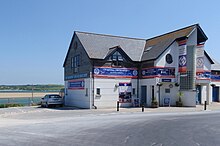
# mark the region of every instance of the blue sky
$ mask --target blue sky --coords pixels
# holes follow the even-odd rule
[[[0,68],[0,84],[63,84],[63,63],[74,31],[83,31],[123,36],[139,38],[149,38],[193,24],[199,23],[209,39],[206,44],[205,48],[211,56],[220,62],[218,42],[220,31],[220,1],[216,0],[209,1],[205,0],[185,0],[183,1],[171,0],[86,0],[0,0]]]

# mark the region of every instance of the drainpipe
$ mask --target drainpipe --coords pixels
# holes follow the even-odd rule
[[[138,68],[138,72],[137,85],[137,98],[139,99],[139,103],[141,102],[140,99],[141,100],[139,96],[139,91],[140,77],[140,71],[141,73],[140,69],[140,65],[138,65],[137,70]]]
[[[97,108],[94,103],[95,96],[94,91],[95,93],[95,89],[94,84],[95,86],[94,80],[95,82],[93,71],[94,73],[94,61],[92,61],[92,85],[93,83],[92,87],[93,85],[92,90],[92,108],[97,109]]]

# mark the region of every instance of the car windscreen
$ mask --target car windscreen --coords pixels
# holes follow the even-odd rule
[[[50,98],[63,98],[61,96],[57,95],[50,95],[49,99]]]

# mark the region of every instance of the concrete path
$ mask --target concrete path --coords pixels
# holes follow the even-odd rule
[[[20,107],[4,108],[0,108],[0,116],[7,115],[22,114],[26,113],[28,114],[35,113],[50,112],[62,113],[63,112],[70,112],[76,114],[74,115],[91,114],[96,114],[115,113],[137,113],[142,112],[142,108],[141,107],[133,108],[120,108],[118,112],[116,109],[117,108],[99,109],[80,109],[72,107],[52,108],[42,108],[35,106],[30,107],[26,106],[28,107]],[[144,108],[144,112],[147,113],[160,113],[185,112],[196,112],[205,111],[204,108],[204,105],[198,105],[195,107],[169,107],[149,108]],[[220,111],[220,103],[212,103],[211,105],[207,105],[207,111]]]

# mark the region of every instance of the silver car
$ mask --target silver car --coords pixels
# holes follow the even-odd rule
[[[47,107],[59,105],[59,106],[63,106],[63,99],[60,95],[56,94],[48,94],[44,96],[41,101],[41,107]]]

